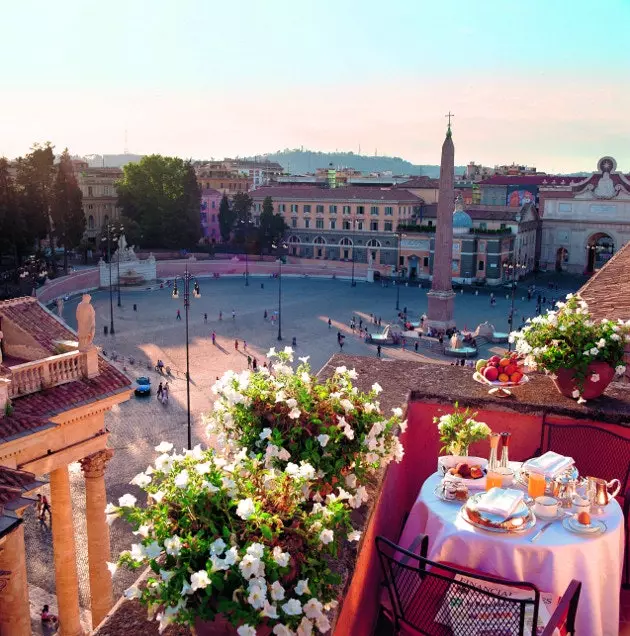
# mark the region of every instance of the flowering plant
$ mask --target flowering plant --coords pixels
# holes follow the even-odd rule
[[[263,459],[266,465],[282,469],[288,461],[307,462],[315,468],[317,477],[325,487],[341,482],[356,498],[350,502],[357,507],[368,498],[364,488],[369,472],[392,461],[402,459],[403,449],[395,433],[398,426],[403,432],[408,424],[402,420],[402,409],[395,408],[391,417],[382,416],[377,398],[382,389],[375,383],[368,394],[360,392],[351,383],[358,376],[355,370],[339,366],[329,380],[321,384],[311,373],[307,358],[301,358],[296,372],[292,370],[293,350],[287,346],[283,352],[269,351],[268,357],[274,359],[271,372],[265,368],[256,373],[244,372],[240,374],[228,372],[212,387],[217,396],[213,411],[207,421],[207,433],[217,436],[219,446],[229,446],[234,439],[251,454]]]
[[[264,623],[277,635],[311,634],[315,626],[322,634],[329,630],[330,624],[325,612],[336,605],[334,586],[341,581],[330,569],[327,556],[336,554],[342,539],[359,541],[360,533],[353,530],[350,519],[349,493],[339,487],[321,503],[313,502],[310,495],[314,485],[315,469],[307,463],[288,463],[284,471],[264,467],[259,460],[248,458],[244,449],[228,460],[211,450],[203,450],[198,446],[182,454],[170,453],[173,444],[164,442],[155,448],[161,453],[152,466],[131,481],[147,492],[147,507],[136,507],[137,498],[128,493],[119,499],[119,507],[109,504],[106,510],[110,522],[120,515],[132,524],[140,541],[120,556],[119,562],[133,568],[149,565],[153,572],[143,590],[133,586],[124,592],[127,598],[138,598],[160,622],[160,632],[170,623],[194,625],[196,619],[213,620],[218,613],[226,616],[237,628],[238,636],[255,636],[257,626]]]
[[[586,302],[578,295],[568,294],[565,302],[557,302],[557,310],[548,311],[546,315],[529,319],[523,330],[510,333],[510,341],[515,343],[517,352],[525,355],[525,364],[533,369],[541,369],[553,374],[562,369],[569,369],[573,371],[577,387],[578,397],[589,374],[589,365],[597,360],[611,365],[619,376],[625,372],[624,359],[624,348],[630,340],[630,321],[626,322],[620,320],[616,322],[606,319],[597,322],[592,319]],[[597,376],[593,381],[600,381]]]
[[[487,424],[474,420],[478,412],[471,412],[469,408],[461,410],[455,401],[453,413],[443,415],[439,417],[434,417],[434,423],[438,423],[438,430],[440,434],[440,440],[443,444],[441,451],[449,454],[465,456],[468,452],[468,448],[471,443],[485,439],[490,435],[491,431]]]

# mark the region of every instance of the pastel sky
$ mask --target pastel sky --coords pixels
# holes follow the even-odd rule
[[[237,0],[110,0],[98,3],[81,0],[2,2],[0,52],[3,63],[0,85],[0,155],[13,157],[27,152],[32,142],[50,140],[59,150],[66,146],[75,154],[123,152],[126,129],[131,153],[158,153],[200,158],[247,155],[303,146],[315,150],[348,150],[401,156],[416,163],[438,163],[448,109],[455,113],[456,163],[525,163],[546,171],[594,170],[599,156],[614,155],[621,171],[630,172],[630,84],[626,78],[630,64],[630,0],[531,0],[527,2],[436,0]]]

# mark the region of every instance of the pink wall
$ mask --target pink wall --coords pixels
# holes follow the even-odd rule
[[[201,195],[201,223],[203,236],[211,242],[213,238],[216,242],[221,242],[221,238],[220,233],[218,217],[219,213],[219,207],[222,196],[220,191],[209,188],[210,189],[203,189]]]

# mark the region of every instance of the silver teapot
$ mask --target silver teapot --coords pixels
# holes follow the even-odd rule
[[[551,481],[550,488],[552,495],[559,501],[562,508],[571,508],[573,504],[573,497],[578,494],[577,489],[587,487],[587,481],[582,477],[575,477],[569,473],[563,473]]]

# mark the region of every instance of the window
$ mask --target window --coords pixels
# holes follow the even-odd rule
[[[400,256],[399,259],[399,266],[404,266],[404,262],[405,257],[404,256]]]
[[[296,218],[292,218],[291,221],[291,226],[292,228],[296,228],[297,226],[297,220]]]
[[[205,212],[201,212],[200,217],[201,220],[203,224],[207,223],[207,213]],[[108,223],[106,222],[108,221],[104,220],[104,224]]]
[[[103,224],[106,225],[108,224],[109,220],[109,216],[107,215],[105,215],[103,220]],[[205,219],[205,216],[204,217]]]
[[[220,188],[223,189],[224,189],[224,183],[220,183]]]
[[[363,215],[364,213],[364,206],[357,206],[356,211],[358,215]]]
[[[337,212],[337,205],[329,205],[329,213],[332,214],[336,214]]]
[[[352,246],[352,241],[346,237],[345,237],[340,241],[340,245],[347,246]]]
[[[216,202],[214,199],[211,204],[211,208],[214,209],[216,209]]]
[[[92,204],[88,204],[88,209],[91,210],[93,209],[93,205]]]
[[[370,213],[370,214],[374,216],[378,216],[379,214],[379,207],[377,206],[371,206]]]
[[[393,225],[391,221],[385,221],[384,224],[384,230],[389,232],[393,231]]]
[[[480,222],[479,227],[482,230],[486,230],[487,228],[487,223],[485,222]]]
[[[500,225],[500,229],[506,229],[506,225],[505,223],[501,223]]]
[[[350,215],[351,213],[351,206],[347,205],[344,205],[343,208],[343,212],[342,210],[343,215]]]
[[[356,224],[356,229],[359,230],[363,230],[363,221],[357,221]]]
[[[306,204],[303,206],[303,210],[304,214],[310,214],[311,210],[311,206],[310,204]]]
[[[483,271],[484,269],[484,261],[479,261],[478,264],[478,271]]]
[[[424,257],[423,260],[423,267],[428,267],[429,265],[429,257]]]
[[[298,204],[291,204],[291,212],[293,213],[297,213],[299,212],[299,208]]]
[[[93,188],[92,186],[88,186],[88,196],[91,197],[93,196]]]
[[[286,208],[286,205],[283,203],[282,203],[278,205],[278,211],[281,212],[285,212]]]
[[[343,223],[343,229],[346,230],[350,230],[351,228],[351,222],[347,220],[344,220]]]
[[[393,207],[391,206],[386,206],[384,210],[384,212],[385,216],[393,216]]]
[[[379,229],[379,222],[377,221],[372,221],[370,224],[370,230],[373,231],[378,231]]]
[[[322,205],[316,205],[316,213],[319,214],[323,214],[324,212],[324,206]]]
[[[94,217],[91,215],[89,215],[88,220],[88,229],[94,229]]]
[[[336,220],[332,219],[334,220],[330,220],[330,228],[331,230],[335,230],[336,228]]]
[[[433,226],[433,222],[432,220],[428,220],[427,226],[428,225],[429,227]]]
[[[321,245],[326,244],[326,242],[324,238],[320,236],[318,236],[313,240],[314,244]]]
[[[109,186],[104,186],[104,194],[105,196],[109,196],[110,194],[110,190]]]
[[[316,220],[316,228],[319,229],[323,229],[324,227],[324,223],[323,219],[319,218],[317,219]]]
[[[304,218],[304,226],[307,230],[310,226],[310,219],[306,218],[305,220]]]

